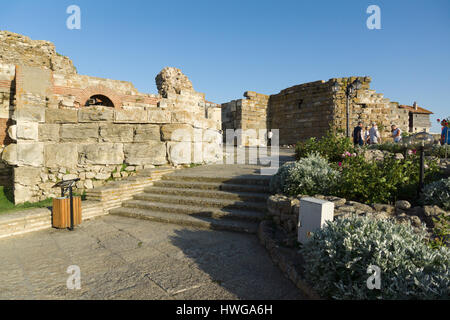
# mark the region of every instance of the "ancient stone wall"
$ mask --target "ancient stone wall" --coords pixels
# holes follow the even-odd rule
[[[60,73],[75,74],[76,70],[71,60],[67,57],[61,55],[56,52],[54,44],[48,41],[38,40],[32,40],[28,37],[8,31],[0,31],[0,59],[3,63],[15,65],[26,65],[45,68]]]
[[[265,145],[267,144],[265,131],[267,128],[267,115],[269,96],[251,91],[244,92],[245,99],[234,100],[228,103],[222,104],[222,129],[224,133],[224,139],[226,139],[226,129],[241,129],[241,132],[236,132],[236,136],[240,135],[236,142],[240,141],[242,146],[252,146]]]
[[[399,108],[399,103],[397,102],[390,102],[391,116],[391,118],[392,124],[396,124],[403,132],[407,132],[409,128],[409,116],[408,111],[401,108]]]
[[[209,162],[221,159],[221,147],[222,137],[220,131],[220,108],[206,101],[204,95],[193,90],[183,90],[178,94],[170,91],[166,97],[139,93],[131,83],[85,76],[54,73],[48,68],[19,65],[15,71],[16,95],[11,118],[16,123],[9,128],[9,137],[16,142],[8,145],[3,151],[2,158],[9,165],[14,167],[13,179],[15,203],[39,201],[59,194],[60,190],[51,188],[58,181],[79,177],[81,181],[76,184],[78,192],[100,186],[111,180],[119,180],[145,168],[168,164],[173,165]],[[113,102],[112,106],[86,105],[86,100],[95,95],[103,95]]]
[[[304,140],[310,137],[320,137],[328,130],[330,123],[333,119],[333,111],[334,102],[333,93],[331,90],[331,81],[326,82],[322,81],[318,81],[294,86],[283,90],[279,93],[270,96],[269,105],[269,125],[271,129],[279,129],[280,140],[280,145],[285,145],[294,144],[299,141]]]
[[[290,145],[312,137],[322,137],[331,126],[346,131],[346,104],[347,98],[345,92],[347,85],[357,79],[357,77],[334,78],[327,81],[318,81],[297,85],[283,90],[276,94],[268,96],[254,93],[249,93],[254,96],[246,100],[234,100],[222,105],[223,130],[230,129],[258,128],[279,129],[279,145]],[[390,101],[370,88],[371,77],[358,77],[362,85],[356,96],[350,100],[349,109],[350,113],[349,122],[350,132],[361,121],[366,125],[376,122],[384,140],[389,140],[391,136],[390,126],[394,123],[404,131],[408,131],[408,112],[398,107],[398,103]],[[331,89],[336,80],[341,87],[336,93]],[[258,103],[252,104],[255,97]],[[246,106],[250,103],[250,108]]]
[[[109,98],[113,104],[114,108],[121,109],[156,107],[159,100],[158,96],[154,94],[146,94],[138,92],[131,82],[122,81],[92,77],[84,75],[71,75],[54,73],[52,79],[52,86],[53,95],[48,104],[60,107],[84,107],[88,99],[95,95],[103,95]]]
[[[13,107],[14,91],[15,90],[13,86],[15,73],[15,66],[10,64],[0,63],[0,156],[5,146],[13,142],[8,135],[8,128],[14,123],[11,117]],[[12,167],[0,159],[0,186],[10,186],[12,183]]]
[[[248,146],[267,145],[265,130],[267,129],[267,115],[269,96],[251,91],[248,91],[243,94],[247,98],[242,101],[242,111],[241,115],[243,134],[243,144]]]
[[[350,131],[357,125],[360,120],[364,125],[370,127],[372,122],[377,123],[378,128],[382,137],[382,141],[392,141],[391,125],[396,124],[403,131],[408,131],[408,113],[398,107],[398,102],[392,102],[381,94],[370,89],[371,77],[358,77],[362,84],[362,88],[357,93],[356,97],[351,100],[350,107]],[[336,109],[335,114],[337,115],[335,125],[345,129],[346,107],[345,86],[357,79],[354,77],[337,79],[341,85],[341,89],[336,95]]]
[[[242,115],[242,98],[237,100],[233,100],[229,102],[222,104],[221,112],[223,137],[226,139],[226,129],[238,129],[242,128],[241,120],[242,118],[241,113]]]

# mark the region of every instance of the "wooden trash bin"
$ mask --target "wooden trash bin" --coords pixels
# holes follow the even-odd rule
[[[70,218],[70,197],[63,197],[61,198],[54,198],[53,201],[52,226],[56,228],[69,228],[71,223]],[[81,197],[73,197],[73,225],[75,226],[82,223],[82,218]]]

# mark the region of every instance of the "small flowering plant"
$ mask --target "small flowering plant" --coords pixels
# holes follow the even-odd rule
[[[352,157],[356,157],[358,155],[355,153],[351,153],[347,151],[346,151],[342,154],[341,155],[342,158]]]
[[[437,119],[437,122],[441,124],[444,127],[450,128],[450,117],[449,117],[445,119],[440,120],[442,119]]]

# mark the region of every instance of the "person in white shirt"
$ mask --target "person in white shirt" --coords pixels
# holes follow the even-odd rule
[[[392,136],[395,143],[396,143],[400,142],[402,138],[401,133],[401,129],[399,128],[394,124],[391,126],[392,132]]]
[[[378,130],[377,124],[374,122],[373,121],[371,129],[369,131],[370,140],[370,144],[377,144],[381,142],[381,139],[380,134]]]
[[[366,126],[364,132],[364,144],[370,144],[370,137],[369,130],[369,126]]]

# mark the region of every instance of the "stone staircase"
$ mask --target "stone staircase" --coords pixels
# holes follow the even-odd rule
[[[161,180],[155,181],[153,185],[145,188],[143,193],[135,194],[132,199],[122,203],[122,207],[111,210],[109,214],[167,223],[184,225],[210,229],[225,230],[252,233],[256,233],[259,221],[266,215],[266,201],[269,194],[269,177],[256,174],[248,174],[248,170],[241,174],[234,170],[226,174],[226,166],[205,166],[208,168],[196,168],[183,170],[162,176]]]

